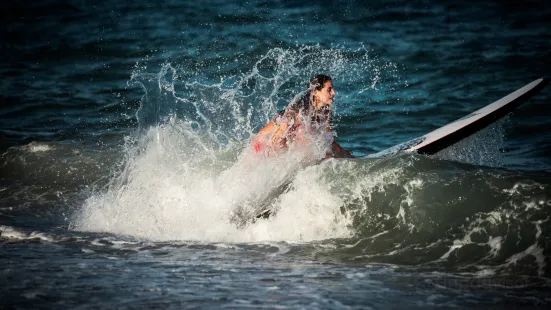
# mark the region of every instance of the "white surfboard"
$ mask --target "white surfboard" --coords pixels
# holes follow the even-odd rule
[[[416,153],[429,155],[434,154],[485,128],[503,117],[536,94],[549,83],[549,79],[545,78],[540,78],[530,83],[510,94],[468,115],[433,131],[423,136],[410,140],[374,154],[366,156],[368,158],[375,158],[386,157],[400,153]]]

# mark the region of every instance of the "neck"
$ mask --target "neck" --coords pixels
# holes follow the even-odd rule
[[[322,107],[319,101],[319,100],[314,99],[313,105],[315,110],[317,111],[321,109]]]

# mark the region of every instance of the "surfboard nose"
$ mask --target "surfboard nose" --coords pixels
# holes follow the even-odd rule
[[[546,77],[541,77],[498,100],[480,109],[457,120],[435,130],[425,135],[397,145],[372,155],[366,156],[372,158],[381,157],[385,157],[404,152],[415,152],[430,155],[434,154],[485,128],[500,119],[537,94],[549,83],[550,79]]]

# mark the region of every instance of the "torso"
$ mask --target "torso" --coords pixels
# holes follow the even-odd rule
[[[288,149],[290,145],[294,144],[303,145],[310,143],[315,139],[322,139],[323,144],[330,148],[333,138],[331,126],[332,116],[332,112],[329,108],[321,111],[315,111],[310,115],[301,115],[300,112],[287,109],[287,111],[281,111],[278,116],[261,130],[253,139],[253,149],[258,154],[262,153],[268,156],[275,152]],[[309,121],[308,127],[304,124]]]

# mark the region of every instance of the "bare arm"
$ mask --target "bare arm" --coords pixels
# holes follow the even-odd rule
[[[333,141],[332,145],[332,149],[333,157],[340,158],[354,158],[354,156],[347,150],[341,147],[337,142]]]
[[[333,141],[331,147],[332,154],[330,156],[326,156],[326,157],[347,158],[354,158],[354,156],[347,150],[342,147],[334,140]],[[330,117],[327,128],[326,129],[327,132],[331,132],[333,131],[332,126],[332,111]]]

